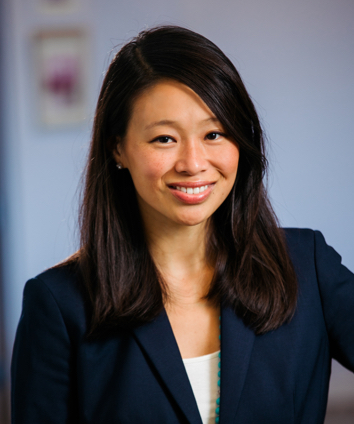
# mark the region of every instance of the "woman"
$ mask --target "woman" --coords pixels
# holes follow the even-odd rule
[[[29,281],[25,287],[23,310],[15,343],[12,369],[13,423],[273,423],[322,423],[325,415],[331,358],[335,358],[349,369],[354,370],[354,275],[341,265],[339,255],[327,245],[318,231],[279,228],[262,181],[266,167],[262,131],[255,109],[234,66],[214,44],[200,35],[183,28],[168,26],[144,31],[120,50],[109,67],[98,101],[81,212],[81,249],[68,260]]]

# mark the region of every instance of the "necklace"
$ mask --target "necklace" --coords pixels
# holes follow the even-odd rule
[[[218,354],[218,383],[217,381],[218,387],[218,393],[216,401],[216,408],[215,410],[216,414],[215,423],[217,424],[219,423],[220,405],[220,389],[221,379],[220,381],[221,373],[221,327],[220,323],[221,319],[221,316],[219,316],[219,328],[220,332],[219,334],[220,346],[220,350]]]

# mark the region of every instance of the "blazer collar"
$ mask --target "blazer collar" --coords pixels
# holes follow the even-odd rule
[[[160,376],[167,389],[182,411],[190,424],[202,424],[201,418],[187,374],[170,324],[166,313],[164,310],[155,320],[134,330],[135,337],[141,348],[149,358],[153,366]],[[237,317],[231,309],[221,307],[221,377],[220,400],[220,424],[227,424],[234,420],[245,380],[255,336],[253,332],[243,324],[242,320]]]
[[[190,383],[171,327],[165,310],[155,320],[134,330],[136,340],[142,349],[149,358],[153,366],[159,374],[163,382],[185,416],[188,423],[193,424],[202,424],[202,422]]]

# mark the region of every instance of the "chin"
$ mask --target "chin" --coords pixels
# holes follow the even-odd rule
[[[177,223],[181,225],[188,226],[194,226],[199,225],[206,222],[210,218],[208,217],[203,216],[199,216],[193,215],[195,216],[188,216],[178,217],[176,220]]]

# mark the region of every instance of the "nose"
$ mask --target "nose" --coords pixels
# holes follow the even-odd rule
[[[180,173],[184,173],[190,175],[195,175],[206,170],[208,166],[208,162],[206,153],[205,148],[200,140],[196,139],[190,139],[181,144],[178,154],[178,157],[175,164],[175,168],[176,172]]]

